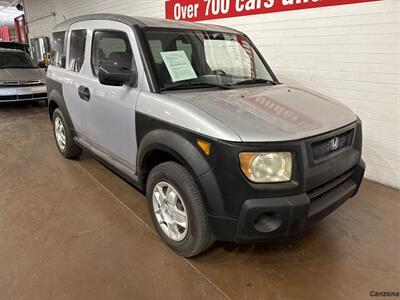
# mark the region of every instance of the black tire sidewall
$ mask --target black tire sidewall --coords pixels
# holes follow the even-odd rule
[[[75,145],[74,141],[69,128],[66,122],[63,114],[61,110],[57,108],[53,113],[52,119],[53,127],[53,133],[55,141],[57,148],[62,155],[67,158],[74,158],[80,155],[81,149]],[[60,119],[64,127],[65,136],[66,142],[64,150],[60,148],[60,147],[57,140],[55,130],[55,121],[57,117]]]
[[[188,186],[178,175],[173,168],[160,168],[156,167],[150,174],[148,180],[148,184],[146,190],[146,195],[148,202],[150,213],[154,224],[160,236],[165,243],[179,255],[188,256],[192,256],[192,252],[198,252],[193,249],[202,248],[201,244],[205,243],[200,240],[205,238],[204,235],[208,228],[201,228],[201,226],[207,226],[206,220],[201,221],[202,216],[198,214],[199,210],[194,207],[194,200],[199,205],[198,201],[203,201],[197,187],[195,191],[190,191]],[[154,213],[154,210],[152,198],[154,188],[158,182],[166,182],[172,185],[179,193],[185,206],[188,217],[188,229],[186,237],[181,241],[174,241],[167,237],[158,223]],[[191,179],[194,186],[196,184],[188,172],[184,169],[183,170],[186,174],[186,180]],[[204,217],[206,219],[204,205],[203,210]],[[183,168],[178,164],[179,168]]]
[[[66,127],[65,120],[63,116],[61,111],[58,109],[56,109],[53,113],[52,119],[53,127],[53,133],[56,144],[57,147],[60,153],[65,156],[67,148],[68,148],[69,140],[69,138],[67,132],[68,131]],[[64,127],[64,129],[66,140],[65,148],[63,149],[60,148],[56,135],[55,128],[55,124],[56,118],[59,118],[61,121]]]

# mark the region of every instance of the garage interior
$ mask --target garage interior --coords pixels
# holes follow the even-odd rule
[[[69,161],[60,156],[56,148],[46,105],[42,103],[0,103],[0,299],[188,299],[365,299],[371,298],[371,291],[400,291],[400,236],[398,231],[400,210],[400,5],[397,0],[383,0],[371,2],[205,21],[236,28],[248,34],[282,82],[305,86],[331,96],[354,110],[363,122],[364,145],[363,157],[367,165],[366,176],[357,195],[315,226],[294,240],[259,244],[239,244],[219,242],[198,257],[187,259],[178,256],[167,247],[157,235],[150,217],[144,195],[85,152],[79,160]],[[9,40],[25,43],[29,41],[15,35],[15,19],[24,13],[26,34],[31,44],[38,39],[51,36],[51,28],[66,19],[85,14],[107,12],[165,18],[164,1],[84,1],[38,0],[10,1],[0,1],[0,27],[9,26]],[[20,3],[25,11],[15,8]]]

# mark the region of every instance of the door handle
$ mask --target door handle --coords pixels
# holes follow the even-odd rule
[[[90,99],[90,92],[89,88],[88,88],[84,86],[80,86],[78,89],[78,93],[81,99],[86,100],[84,101],[89,101]]]

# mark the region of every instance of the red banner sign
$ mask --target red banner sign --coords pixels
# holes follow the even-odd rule
[[[10,42],[10,38],[8,26],[4,26],[0,27],[0,41]]]
[[[277,12],[304,9],[331,6],[359,3],[366,2],[383,1],[381,0],[169,0],[165,2],[166,18],[170,19],[192,21],[198,21],[202,20],[226,18],[233,17]]]

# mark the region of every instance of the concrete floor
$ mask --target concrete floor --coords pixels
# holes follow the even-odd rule
[[[143,195],[85,153],[78,162],[65,160],[56,150],[46,109],[40,106],[14,105],[0,105],[0,299],[186,299],[368,299],[371,290],[400,290],[400,192],[368,181],[364,182],[359,194],[315,227],[303,237],[296,241],[266,245],[241,245],[218,243],[203,255],[195,259],[187,260],[177,256],[164,245],[153,230]]]

